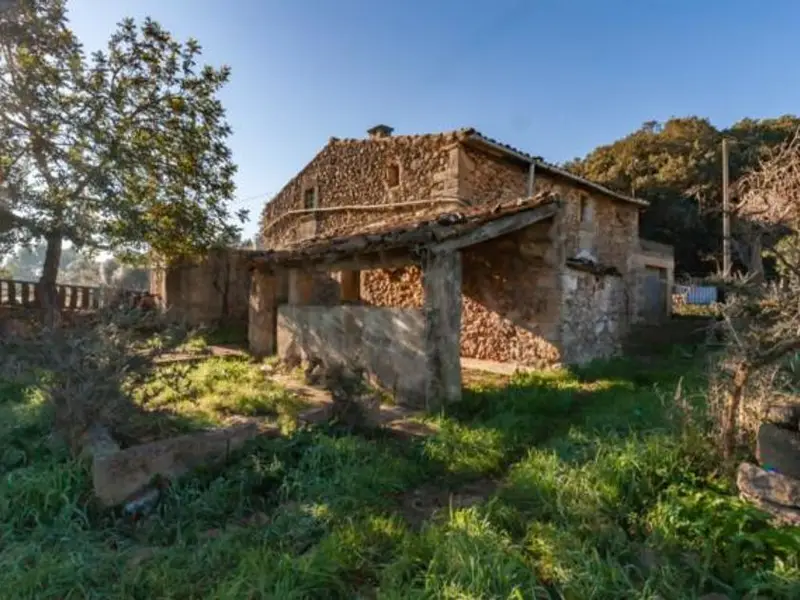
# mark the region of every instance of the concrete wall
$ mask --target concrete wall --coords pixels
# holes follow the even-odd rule
[[[193,325],[211,325],[216,324],[240,326],[247,326],[250,278],[247,260],[247,251],[229,249],[213,252],[202,260],[174,264],[165,268],[154,270],[151,276],[151,292],[161,296],[164,306],[185,318]]]
[[[368,307],[364,306],[305,306],[283,305],[278,308],[277,340],[278,354],[283,360],[295,355],[302,358],[317,357],[327,364],[341,364],[363,369],[383,387],[394,393],[399,403],[418,404],[425,400],[428,368],[425,351],[425,323],[422,311],[413,309]]]
[[[561,276],[563,293],[562,306],[561,343],[563,350],[563,362],[570,364],[583,364],[596,359],[609,358],[620,352],[623,339],[627,331],[628,321],[625,283],[620,276],[599,276],[587,272],[566,268]]]

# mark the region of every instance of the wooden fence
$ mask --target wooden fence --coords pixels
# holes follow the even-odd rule
[[[107,288],[57,284],[58,305],[61,310],[86,311],[96,310],[105,306],[113,299],[134,303],[147,294],[146,292],[127,290],[122,290],[122,299],[118,294]],[[34,282],[0,279],[0,307],[21,308],[35,308],[40,307],[38,284]]]

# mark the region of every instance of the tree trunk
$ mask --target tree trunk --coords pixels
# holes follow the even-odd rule
[[[764,278],[764,271],[762,255],[762,242],[760,233],[754,233],[750,240],[750,257],[749,272],[750,274],[756,282],[763,282]]]
[[[732,389],[726,394],[722,430],[723,458],[727,463],[733,458],[736,445],[736,435],[738,427],[738,416],[741,404],[750,373],[750,367],[743,363],[737,366],[733,376]]]
[[[60,234],[49,234],[46,238],[46,251],[39,284],[39,297],[41,302],[45,327],[52,328],[58,326],[60,319],[60,308],[58,304],[58,296],[56,284],[62,252],[63,241]]]

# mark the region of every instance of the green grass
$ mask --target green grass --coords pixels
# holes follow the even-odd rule
[[[143,384],[132,384],[129,391],[131,396],[137,404],[147,409],[142,425],[160,430],[159,436],[165,435],[171,426],[178,430],[224,425],[235,416],[258,417],[288,425],[303,407],[302,402],[265,376],[258,365],[241,358],[209,358],[199,362],[178,362],[157,366],[151,378]],[[152,419],[153,414],[161,414],[163,419]]]
[[[47,436],[50,418],[36,389],[0,387],[0,445],[3,455],[0,495],[0,585],[9,598],[432,598],[451,599],[484,598],[695,598],[714,591],[734,597],[792,598],[800,596],[800,530],[769,528],[766,516],[736,499],[731,480],[719,474],[714,452],[702,431],[703,385],[699,360],[677,356],[660,362],[615,361],[572,372],[520,375],[505,383],[471,383],[461,404],[428,419],[438,433],[418,442],[402,442],[380,434],[369,438],[324,429],[295,431],[284,439],[255,441],[223,469],[198,472],[171,489],[155,514],[135,526],[93,504],[87,471]],[[137,401],[202,422],[220,422],[236,411],[273,418],[294,409],[278,387],[267,384],[256,367],[245,362],[213,359],[194,367],[170,367],[136,392]],[[406,521],[402,503],[411,490],[426,486],[452,489],[486,477],[501,483],[497,491],[470,508],[444,507],[442,515],[419,528]],[[697,412],[694,427],[685,428],[670,409],[673,390],[681,375],[685,392]]]

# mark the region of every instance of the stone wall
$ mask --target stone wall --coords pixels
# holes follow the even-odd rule
[[[610,198],[543,171],[536,171],[534,192],[553,191],[565,204],[554,225],[543,225],[463,251],[463,310],[461,330],[462,356],[539,366],[560,360],[561,317],[564,305],[561,296],[563,260],[589,250],[601,264],[618,268],[627,299],[624,310],[635,314],[638,295],[638,206]],[[457,134],[414,136],[394,136],[373,140],[333,140],[264,209],[263,220],[269,226],[263,238],[267,247],[278,247],[306,236],[355,233],[366,223],[382,222],[400,213],[421,218],[454,209],[455,204],[436,204],[381,210],[324,211],[337,206],[383,206],[396,202],[458,198],[470,204],[490,204],[526,197],[529,177],[528,165],[502,157],[491,155],[461,143]],[[361,301],[379,307],[422,308],[423,302],[421,271],[415,267],[361,272]],[[337,304],[337,274],[314,284],[314,304]],[[277,218],[287,211],[301,209],[308,189],[314,189],[320,210],[315,216],[292,215],[282,220]],[[400,175],[397,187],[391,185],[394,175]],[[619,320],[624,328],[629,320],[622,315]]]
[[[361,306],[343,306],[331,307],[282,305],[278,310],[277,343],[279,356],[285,360],[295,356],[306,359],[313,357],[319,358],[327,365],[340,364],[363,369],[383,387],[393,393],[398,402],[405,404],[417,404],[424,398],[429,377],[425,351],[425,323],[422,311],[413,309],[384,308]]]
[[[262,240],[265,248],[277,248],[304,238],[358,231],[367,222],[372,223],[401,215],[424,214],[433,211],[445,212],[457,206],[459,157],[457,134],[397,136],[373,140],[331,140],[319,154],[266,205],[262,213]],[[305,202],[308,191],[312,190],[319,210],[316,214],[281,216],[289,211],[306,209]],[[430,204],[394,207],[386,205],[430,200]],[[326,210],[340,207],[352,207],[346,210]],[[381,206],[388,208],[379,210],[372,208]],[[393,186],[395,174],[398,180]]]
[[[559,256],[552,242],[558,231],[552,222],[544,222],[516,233],[469,248],[462,252],[462,292],[461,357],[509,362],[540,367],[559,361],[557,346],[560,302],[558,270]],[[361,295],[363,301],[376,306],[422,308],[424,296],[421,281],[421,271],[417,266],[390,270],[375,270],[362,272]]]
[[[587,190],[541,170],[535,172],[534,192],[551,191],[565,203],[562,213],[561,233],[566,257],[574,257],[582,249],[590,250],[601,264],[615,267],[625,275],[632,268],[629,264],[632,256],[638,252],[638,206]],[[528,167],[519,162],[489,155],[476,149],[466,147],[461,150],[461,166],[459,170],[459,195],[473,202],[493,204],[500,201],[508,201],[527,196],[528,176]],[[581,206],[587,207],[584,213],[590,218],[581,223]]]
[[[151,292],[160,296],[164,307],[183,317],[192,325],[219,325],[246,326],[248,317],[250,277],[246,251],[229,249],[213,252],[201,260],[180,263],[159,269],[154,269],[151,275]]]
[[[528,167],[521,165],[519,161],[514,161],[504,158],[491,156],[479,150],[468,147],[462,147],[460,154],[460,163],[458,188],[459,194],[476,204],[492,204],[503,201],[511,201],[527,196],[528,190]]]
[[[566,268],[561,275],[563,294],[560,338],[563,351],[562,359],[565,364],[582,364],[598,359],[612,357],[620,351],[623,338],[627,330],[626,291],[624,280],[618,276],[599,276],[592,273]]]

